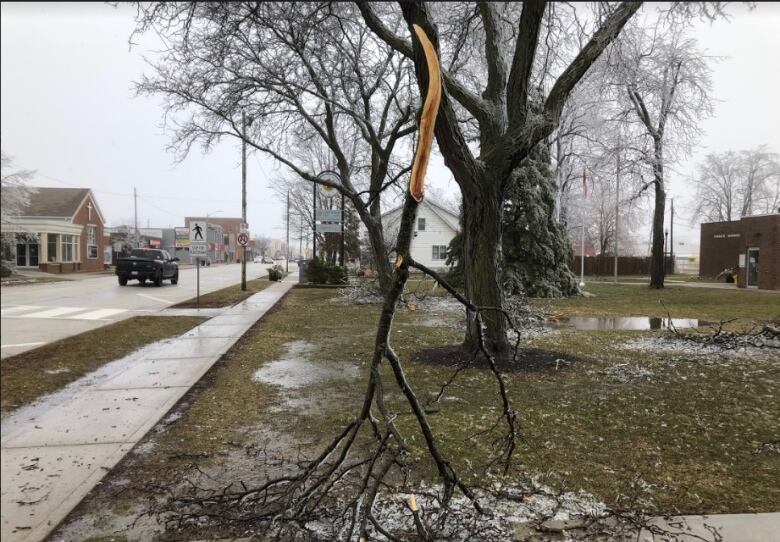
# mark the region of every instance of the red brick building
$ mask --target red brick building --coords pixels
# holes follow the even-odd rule
[[[739,268],[737,286],[780,290],[780,214],[771,214],[745,217],[737,221],[707,223],[701,224],[700,267],[700,277],[714,277],[726,269]]]
[[[53,273],[65,273],[79,271],[96,271],[104,269],[105,256],[109,237],[104,233],[105,220],[90,189],[84,188],[57,188],[39,187],[30,195],[29,203],[13,223],[4,227],[4,231],[15,235],[15,262],[18,268],[37,268],[42,271]]]

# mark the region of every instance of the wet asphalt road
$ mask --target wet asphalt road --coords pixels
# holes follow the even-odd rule
[[[100,275],[59,282],[13,286],[2,288],[0,331],[2,339],[0,357],[4,358],[51,342],[133,316],[153,313],[196,296],[196,267],[182,267],[178,285],[172,285],[166,280],[160,288],[147,282],[143,287],[136,281],[130,281],[126,287],[119,286],[115,275]],[[201,267],[200,280],[201,295],[240,282],[240,264],[225,264]],[[247,267],[247,280],[266,275],[270,265],[249,263]]]

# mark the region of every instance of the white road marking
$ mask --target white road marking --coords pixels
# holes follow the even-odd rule
[[[169,300],[160,298],[146,294],[136,294],[136,295],[155,301],[168,304],[172,302]]]
[[[10,348],[19,347],[36,346],[45,344],[45,342],[33,342],[29,343],[11,344],[5,345],[1,345],[0,348]]]
[[[61,307],[52,309],[38,312],[30,313],[21,316],[21,318],[52,318],[61,317],[64,315],[82,311],[87,310],[86,308],[80,307]]]
[[[102,319],[122,313],[127,312],[127,309],[100,309],[68,317],[73,319],[90,320],[95,320]]]
[[[40,306],[31,306],[22,305],[6,308],[0,308],[0,315],[4,316],[21,312],[39,310],[46,307]]]

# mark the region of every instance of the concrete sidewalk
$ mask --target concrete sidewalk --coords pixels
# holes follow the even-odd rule
[[[179,337],[155,343],[108,364],[56,393],[21,409],[2,421],[1,457],[0,538],[5,542],[30,542],[43,540],[103,477],[176,403],[249,328],[282,298],[297,281],[297,276],[288,276],[284,282],[272,285]]]
[[[644,531],[639,535],[638,540],[661,540],[672,539],[678,542],[693,542],[705,540],[728,542],[768,542],[780,540],[780,513],[698,515],[692,516],[676,516],[664,518],[657,518],[650,522],[676,538],[666,538],[662,536],[652,537],[651,533]]]

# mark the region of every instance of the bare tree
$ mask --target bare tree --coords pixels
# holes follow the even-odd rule
[[[557,14],[569,7],[542,2],[525,2],[522,6],[484,2],[427,6],[424,2],[403,2],[399,7],[410,32],[415,23],[427,33],[442,58],[444,89],[435,133],[439,148],[463,195],[464,239],[466,297],[477,306],[501,307],[503,300],[501,285],[501,228],[503,193],[514,171],[535,145],[551,134],[557,125],[567,98],[577,83],[639,8],[639,3],[626,2],[597,15],[582,46],[562,47],[560,19]],[[427,82],[423,53],[416,42],[411,43],[394,29],[399,25],[397,11],[385,5],[360,3],[359,7],[367,24],[376,34],[402,54],[414,60],[419,87],[426,88]],[[495,352],[507,352],[506,322],[499,311],[492,311],[479,320],[473,312],[469,314],[465,346],[475,351],[482,322],[487,326],[488,343]]]
[[[0,198],[1,203],[0,208],[1,212],[0,217],[0,221],[3,225],[10,224],[14,218],[18,216],[29,203],[29,198],[31,194],[35,192],[34,188],[27,185],[36,172],[32,170],[22,170],[14,168],[13,158],[5,153],[5,151],[0,151],[0,167],[2,171],[0,182]]]
[[[407,62],[365,28],[351,5],[320,3],[160,3],[144,4],[139,7],[137,32],[156,31],[167,45],[152,66],[152,72],[137,85],[138,93],[164,96],[167,121],[175,128],[172,146],[183,157],[197,141],[209,148],[226,135],[245,139],[251,150],[268,154],[303,180],[335,188],[351,202],[368,232],[383,289],[389,285],[391,269],[386,253],[381,221],[381,193],[409,173],[408,159],[411,147],[403,141],[416,130],[410,96],[410,71]],[[311,168],[312,142],[320,141],[313,147],[341,178],[341,185],[317,178],[318,171]],[[243,114],[254,120],[247,130],[241,121]]]
[[[20,215],[29,203],[30,196],[36,189],[27,185],[35,172],[31,170],[21,170],[14,167],[13,158],[0,150],[0,224],[2,231],[0,238],[0,246],[2,261],[13,269],[16,264],[15,252],[17,235],[26,235],[24,231],[18,233],[17,228],[10,227],[16,217]]]
[[[265,256],[267,251],[271,245],[271,240],[269,236],[257,234],[253,236],[253,241],[255,249],[261,254]]]
[[[738,192],[741,174],[739,170],[737,153],[730,151],[718,155],[712,154],[707,155],[704,161],[699,167],[699,176],[695,179],[696,189],[696,206],[694,212],[694,219],[702,218],[708,221],[731,221],[739,211]]]
[[[644,160],[652,172],[652,178],[640,187],[640,192],[652,187],[654,191],[650,288],[664,288],[664,234],[663,229],[666,198],[665,168],[690,152],[701,132],[698,127],[700,120],[712,114],[711,89],[711,71],[707,57],[698,50],[695,40],[687,36],[686,24],[673,21],[666,28],[667,21],[661,20],[651,29],[631,24],[616,43],[619,53],[615,58],[614,83],[625,88],[625,109],[632,112],[644,132],[644,144],[639,144],[641,152],[645,147]]]
[[[740,216],[748,216],[754,214],[766,214],[780,211],[780,158],[777,153],[770,152],[765,144],[753,149],[741,151],[738,163],[744,179],[738,192],[742,202]]]
[[[777,206],[780,195],[778,191],[780,180],[780,161],[777,154],[769,152],[765,144],[753,149],[739,152],[729,151],[717,154],[708,154],[699,168],[699,174],[694,180],[696,187],[696,202],[693,218],[711,221],[730,221],[757,213],[766,213],[777,212]]]

